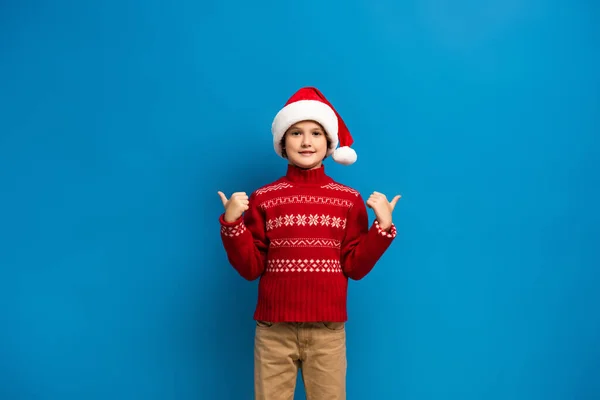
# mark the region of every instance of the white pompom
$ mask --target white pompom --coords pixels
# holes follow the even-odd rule
[[[336,149],[333,153],[332,158],[338,163],[345,165],[350,165],[357,161],[357,155],[355,151],[351,147],[343,146],[345,147],[340,147]]]

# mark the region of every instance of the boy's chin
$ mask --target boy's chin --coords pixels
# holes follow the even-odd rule
[[[316,168],[321,166],[322,162],[323,161],[311,162],[291,161],[291,164],[298,168],[307,170]]]

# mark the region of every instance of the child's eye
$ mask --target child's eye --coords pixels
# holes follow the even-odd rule
[[[313,134],[318,136],[322,134],[323,133],[319,131],[315,131],[314,133],[313,131]]]

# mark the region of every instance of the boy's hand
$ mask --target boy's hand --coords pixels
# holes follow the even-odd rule
[[[401,195],[398,195],[393,198],[391,202],[389,202],[384,194],[377,192],[373,192],[369,198],[366,203],[368,207],[373,209],[380,227],[384,231],[389,229],[392,225],[392,212],[395,208],[396,204],[401,197]]]
[[[248,197],[245,192],[237,192],[232,194],[230,199],[227,199],[223,192],[219,191],[218,193],[222,201],[225,211],[224,220],[227,222],[233,222],[240,218],[244,211],[248,210],[249,206],[249,201]]]

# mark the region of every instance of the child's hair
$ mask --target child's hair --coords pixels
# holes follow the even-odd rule
[[[287,131],[283,136],[280,141],[281,153],[282,157],[287,158],[287,155],[285,147],[285,140],[287,135]],[[332,142],[329,136],[325,130],[324,128],[323,131],[325,134],[326,139],[327,143],[327,148],[330,149],[332,148]],[[327,152],[324,158],[328,157]]]

